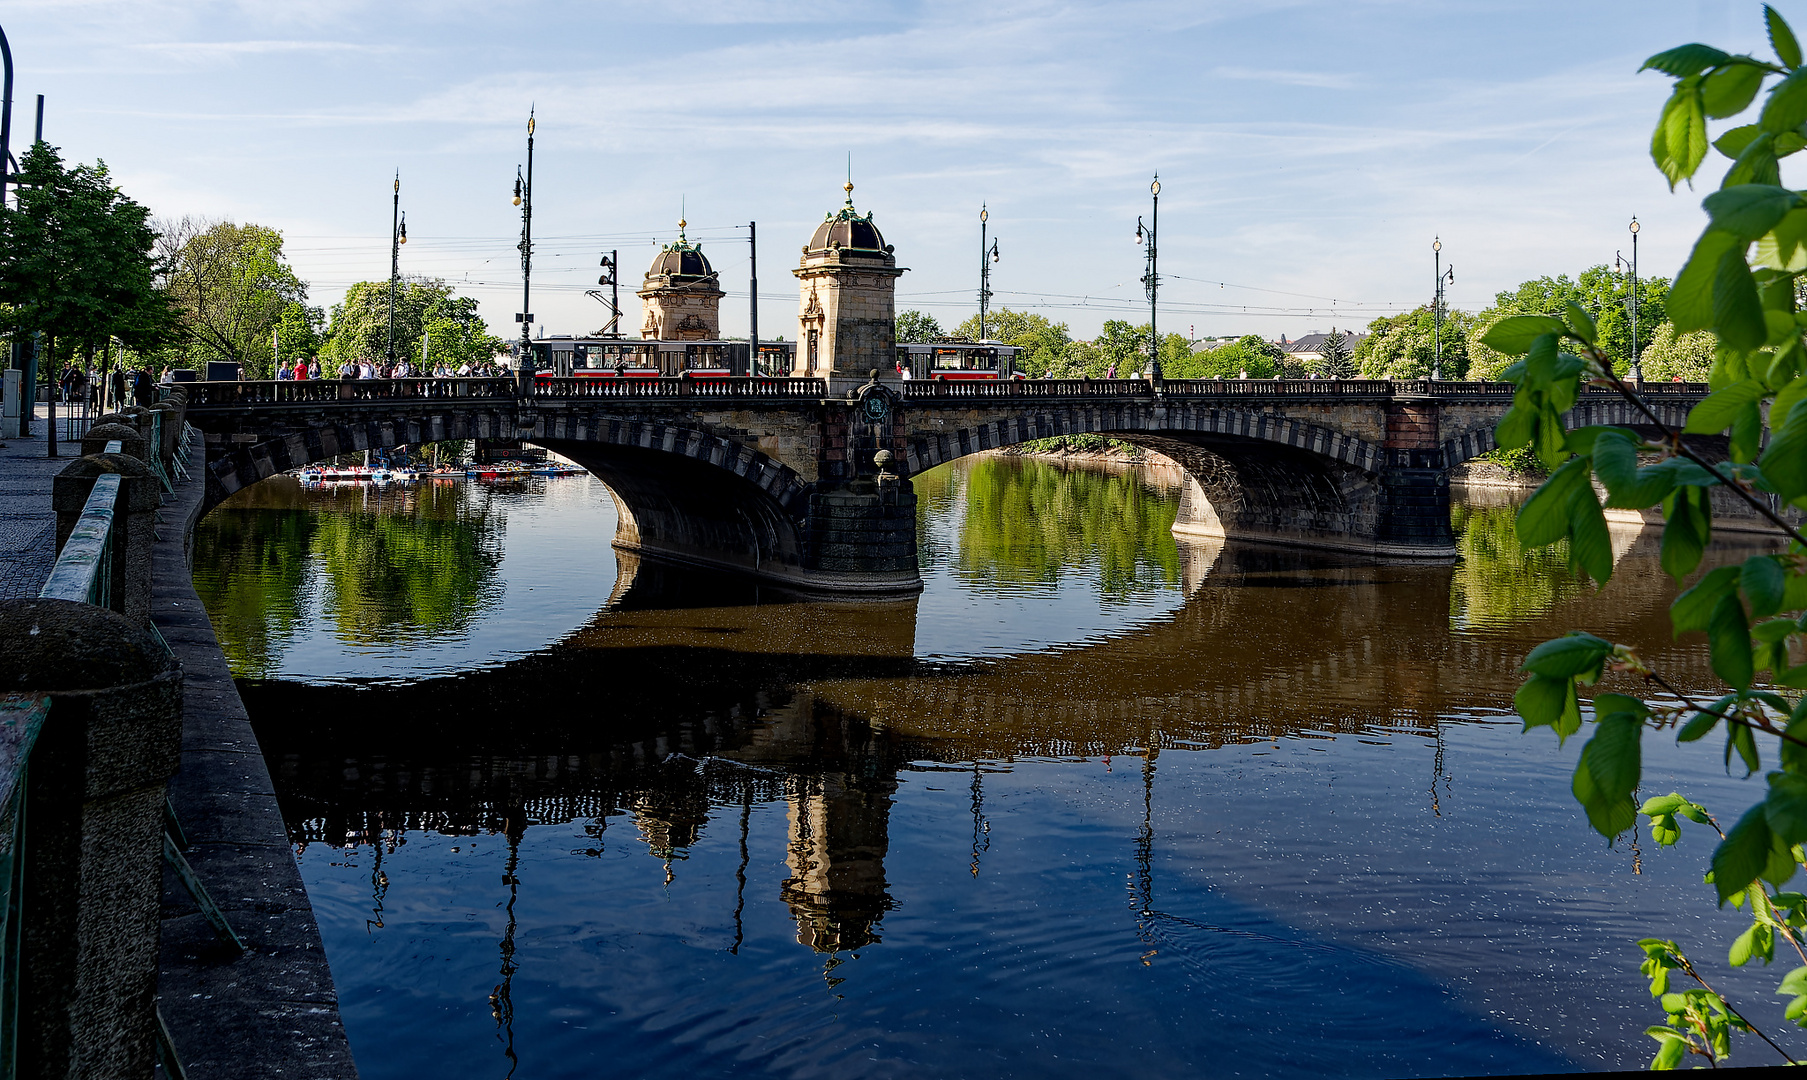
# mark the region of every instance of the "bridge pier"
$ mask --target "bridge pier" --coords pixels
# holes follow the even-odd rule
[[[1448,467],[1440,439],[1440,405],[1433,398],[1397,397],[1386,410],[1385,464],[1378,472],[1378,519],[1376,531],[1377,550],[1385,554],[1409,557],[1454,558],[1457,552],[1450,520]]]

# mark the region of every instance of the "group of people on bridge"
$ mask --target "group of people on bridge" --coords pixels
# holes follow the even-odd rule
[[[392,364],[375,362],[367,359],[342,364],[337,377],[343,380],[373,379],[497,377],[505,372],[494,363],[474,364],[467,362],[455,366],[442,362],[435,363],[429,371],[405,359]],[[278,364],[274,377],[278,381],[293,381],[318,380],[324,378],[322,366],[317,357],[310,360],[299,360],[291,364]]]

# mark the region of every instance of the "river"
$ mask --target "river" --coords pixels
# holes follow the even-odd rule
[[[1477,492],[1452,511],[1464,558],[1457,566],[1380,565],[1347,556],[1173,537],[1177,478],[1154,467],[1083,467],[983,456],[917,477],[925,592],[909,602],[804,604],[735,579],[663,569],[612,551],[613,500],[593,478],[309,491],[281,477],[239,493],[197,529],[195,575],[256,726],[327,947],[354,1053],[367,1080],[425,1075],[907,1077],[1227,1075],[1388,1077],[1640,1068],[1656,1048],[1641,1030],[1662,1019],[1637,972],[1641,936],[1673,937],[1717,971],[1729,996],[1763,1010],[1782,972],[1724,969],[1724,951],[1748,917],[1714,910],[1702,829],[1670,849],[1594,836],[1567,789],[1578,745],[1521,729],[1509,708],[1517,663],[1534,643],[1576,627],[1635,644],[1683,681],[1709,681],[1702,643],[1669,640],[1655,530],[1615,529],[1616,576],[1602,591],[1577,581],[1559,552],[1520,549],[1508,500]],[[1646,795],[1674,790],[1728,811],[1755,795],[1708,751],[1645,739]],[[1741,559],[1753,549],[1723,540],[1709,560]]]

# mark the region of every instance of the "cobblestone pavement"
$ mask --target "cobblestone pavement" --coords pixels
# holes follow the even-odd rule
[[[0,449],[0,598],[35,598],[48,576],[55,559],[55,520],[51,504],[52,481],[55,475],[80,453],[79,441],[59,444],[60,458],[47,458],[45,417],[41,408],[30,438],[6,440],[6,446]]]

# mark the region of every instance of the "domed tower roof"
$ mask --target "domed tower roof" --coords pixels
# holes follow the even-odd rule
[[[679,220],[680,236],[674,243],[661,246],[646,275],[647,285],[683,285],[717,279],[717,273],[697,245],[689,244],[683,231],[688,222]]]
[[[850,181],[843,187],[848,196],[843,207],[827,215],[812,237],[808,247],[810,251],[838,249],[872,253],[882,255],[889,254],[891,250],[874,224],[872,214],[860,215],[855,208],[851,198],[852,185]]]

